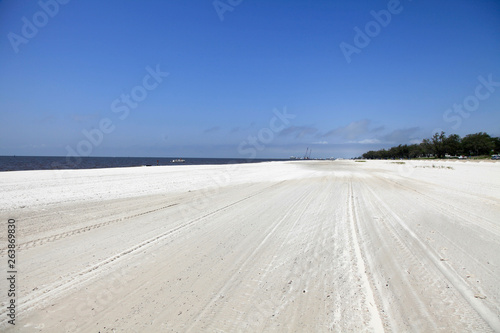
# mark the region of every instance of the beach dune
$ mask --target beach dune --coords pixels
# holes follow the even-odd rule
[[[231,165],[147,167],[83,170],[21,171],[0,173],[1,263],[7,271],[7,222],[15,219],[17,249],[16,326],[8,324],[8,280],[0,278],[0,330],[31,332],[245,332],[414,331],[427,332],[500,331],[500,163],[449,161],[359,161],[297,161]]]

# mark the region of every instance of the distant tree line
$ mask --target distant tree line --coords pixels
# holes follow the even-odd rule
[[[488,155],[500,152],[500,137],[492,137],[486,133],[482,132],[467,135],[462,138],[458,134],[453,134],[446,136],[444,132],[434,134],[432,138],[423,140],[420,144],[400,145],[393,147],[388,150],[384,149],[376,151],[368,151],[361,156],[366,159],[397,159],[401,158],[405,159],[423,157],[433,157],[442,158],[446,155],[457,156],[473,156]]]

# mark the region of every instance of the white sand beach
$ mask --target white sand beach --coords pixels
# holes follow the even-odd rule
[[[3,274],[0,280],[0,331],[18,332],[418,332],[500,332],[500,163],[464,161],[372,161],[360,162],[346,161],[296,161],[214,166],[176,166],[81,170],[0,172],[0,261]],[[7,219],[16,220],[17,270],[16,326],[7,323]]]

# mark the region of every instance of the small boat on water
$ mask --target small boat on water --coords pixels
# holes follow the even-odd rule
[[[172,160],[172,163],[183,163],[186,161],[183,159],[180,158]]]

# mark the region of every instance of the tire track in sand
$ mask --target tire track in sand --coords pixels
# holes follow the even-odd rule
[[[376,332],[384,332],[384,327],[378,310],[376,304],[373,290],[370,283],[362,252],[360,246],[358,233],[359,228],[359,224],[355,206],[352,185],[352,180],[349,181],[348,200],[348,216],[351,229],[352,240],[352,244],[355,253],[358,272],[362,285],[365,290],[366,301],[365,302],[370,314],[370,324]]]
[[[375,192],[370,186],[365,186],[367,191],[371,194],[376,204],[371,203],[374,211],[380,211],[386,218],[381,220],[379,226],[383,226],[393,240],[398,244],[398,256],[403,255],[405,263],[409,263],[412,268],[412,275],[417,275],[419,281],[427,281],[428,286],[433,289],[433,298],[441,301],[441,304],[448,304],[454,307],[456,320],[467,326],[472,330],[488,332],[491,328],[495,331],[500,331],[500,321],[490,309],[482,304],[480,300],[474,297],[474,294],[460,277],[455,275],[453,271],[441,261],[439,256],[420,239],[408,226]],[[462,299],[454,297],[445,289],[439,287],[437,282],[441,283],[441,279],[436,279],[436,276],[432,274],[432,268],[441,273],[444,278],[461,294]],[[423,300],[420,295],[414,293],[412,287],[408,285],[406,290],[413,295],[412,299],[421,305],[417,307],[421,311],[428,312]],[[472,328],[470,326],[472,323],[461,320],[463,313],[468,313],[469,318],[475,318]],[[421,260],[417,260],[417,253],[421,254]],[[432,318],[436,317],[427,314],[425,318]],[[434,328],[438,327],[439,321],[436,321]],[[441,309],[435,309],[434,312],[441,312]],[[441,297],[436,297],[437,293]]]
[[[119,218],[110,220],[103,222],[94,224],[60,233],[40,238],[23,243],[21,243],[17,246],[17,250],[24,250],[32,248],[48,243],[52,242],[72,236],[78,234],[83,233],[119,222],[120,222],[134,218],[162,210],[178,205],[180,203],[174,203],[172,204],[166,205],[155,209],[149,210]],[[0,256],[5,254],[8,248],[2,248],[0,251]]]
[[[114,255],[107,258],[92,266],[70,276],[61,281],[56,281],[31,293],[27,296],[19,299],[17,316],[23,316],[26,312],[47,304],[51,300],[59,297],[65,293],[89,282],[100,275],[104,269],[111,270],[110,266],[126,259],[132,254],[150,247],[165,239],[173,234],[181,231],[209,217],[261,194],[269,189],[282,183],[283,182],[279,182],[255,193],[233,202],[189,221],[179,226],[173,228],[161,234],[146,240]],[[0,313],[0,328],[7,322],[6,310],[2,309]],[[129,218],[139,217],[150,212],[143,212]],[[163,209],[162,207],[153,211],[157,211]]]
[[[428,204],[434,207],[445,215],[451,215],[460,220],[469,227],[479,227],[488,232],[495,234],[496,236],[500,236],[500,227],[497,222],[480,215],[474,213],[469,210],[464,209],[463,206],[454,205],[442,200],[439,196],[433,196],[406,185],[401,184],[395,180],[380,177],[379,175],[374,177],[383,182],[388,182],[397,187],[419,194],[420,198],[424,200]],[[474,224],[464,217],[469,216],[474,218]],[[482,198],[491,201],[493,201],[489,198]],[[477,197],[469,194],[467,194],[468,196]]]
[[[299,219],[307,208],[307,205],[302,204],[310,197],[308,196],[300,196],[290,205],[292,208],[287,210],[281,219],[267,229],[264,233],[266,235],[253,250],[250,254],[246,252],[241,256],[245,258],[243,262],[238,265],[233,274],[226,279],[226,281],[212,299],[210,299],[200,312],[196,316],[193,320],[190,326],[186,328],[185,332],[198,332],[195,327],[207,313],[209,311],[213,308],[215,303],[220,299],[220,295],[226,295],[228,290],[232,287],[239,274],[239,272],[244,270],[249,265],[264,246],[268,243],[270,238],[274,235],[277,229],[290,217],[294,217],[295,221]],[[209,329],[216,330],[211,326],[213,326],[215,318],[212,317],[211,321],[206,324],[205,330]],[[265,266],[263,275],[267,275],[272,266],[269,264]],[[300,214],[292,214],[297,207],[301,208]],[[287,181],[282,181],[281,183],[275,184],[267,189],[278,186]],[[251,292],[252,294],[255,290],[254,288]],[[235,331],[232,328],[231,331]],[[218,328],[217,330],[222,331]]]

